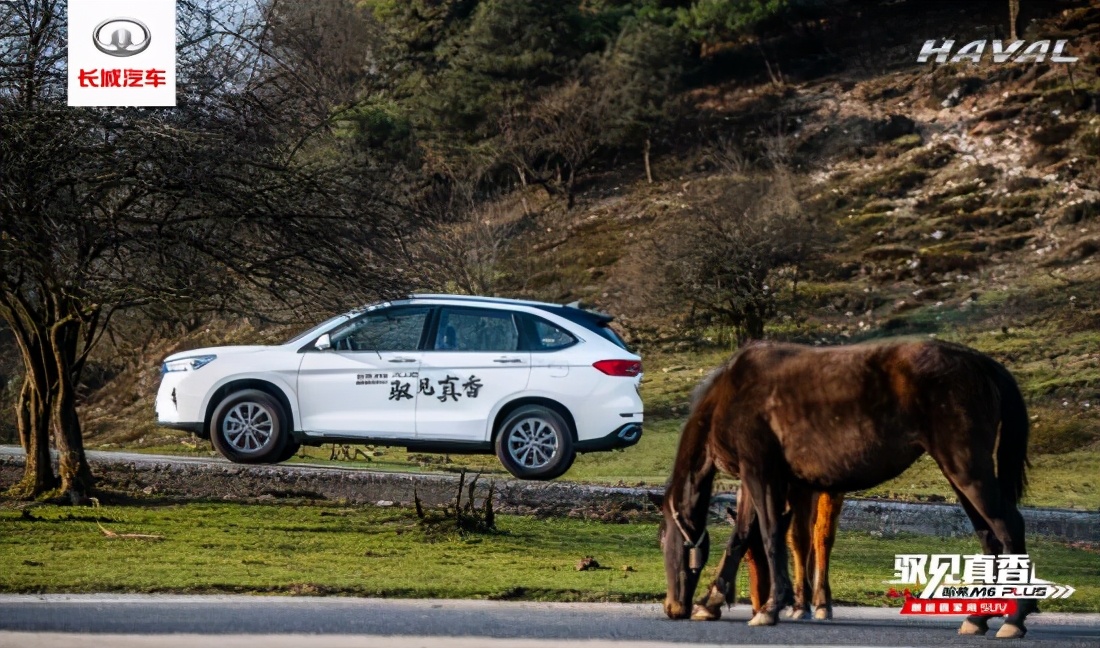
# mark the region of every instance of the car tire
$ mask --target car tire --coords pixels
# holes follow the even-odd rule
[[[250,389],[232,393],[222,400],[214,411],[211,423],[211,440],[214,447],[225,457],[235,463],[272,463],[280,460],[289,442],[288,419],[281,404],[269,394],[259,390]]]
[[[531,480],[550,480],[562,475],[572,464],[575,457],[571,431],[563,417],[552,409],[539,405],[526,405],[518,408],[505,417],[496,432],[496,454],[506,469],[517,478]]]
[[[293,439],[289,439],[285,445],[282,453],[278,457],[274,459],[273,463],[282,463],[295,456],[295,454],[301,449],[301,444]]]

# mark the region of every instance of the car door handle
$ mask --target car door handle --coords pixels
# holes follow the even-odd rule
[[[388,360],[388,362],[395,363],[405,363],[416,362],[416,360],[412,358],[393,358]]]
[[[517,358],[500,358],[492,360],[493,362],[500,363],[522,363],[524,360]]]

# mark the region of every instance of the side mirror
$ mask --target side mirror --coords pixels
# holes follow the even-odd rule
[[[327,332],[319,337],[316,341],[314,345],[315,349],[320,350],[326,350],[332,348],[332,344],[330,335]]]

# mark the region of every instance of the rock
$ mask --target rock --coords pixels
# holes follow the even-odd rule
[[[1029,139],[1034,142],[1041,145],[1048,146],[1059,144],[1068,139],[1075,134],[1079,126],[1078,122],[1072,121],[1067,121],[1038,127],[1029,135]]]
[[[862,255],[864,259],[876,261],[895,259],[906,259],[911,258],[918,253],[917,249],[909,246],[888,244],[873,247],[866,249]]]
[[[892,114],[882,121],[875,124],[873,130],[875,137],[880,141],[890,141],[915,132],[916,128],[915,122],[911,119],[902,115]]]
[[[1091,197],[1075,200],[1063,206],[1057,216],[1057,223],[1065,225],[1073,225],[1100,215],[1100,198]]]
[[[957,87],[953,89],[941,103],[942,108],[950,108],[958,105],[962,96],[962,87]]]

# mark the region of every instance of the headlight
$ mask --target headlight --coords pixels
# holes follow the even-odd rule
[[[197,370],[217,358],[216,354],[199,356],[178,359],[166,362],[162,366],[162,373]]]

